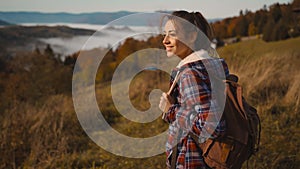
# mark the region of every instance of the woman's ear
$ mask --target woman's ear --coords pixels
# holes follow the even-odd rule
[[[191,36],[190,39],[192,43],[195,43],[198,36],[198,32],[191,32],[189,35]]]
[[[187,41],[188,40],[189,45],[191,45],[191,47],[194,47],[195,44],[198,36],[198,32],[192,31],[194,32],[188,33]]]

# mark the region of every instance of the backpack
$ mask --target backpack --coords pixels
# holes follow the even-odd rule
[[[201,143],[198,142],[198,136],[197,136],[190,132],[189,134],[192,138],[197,144],[202,151],[202,155],[206,164],[211,168],[220,169],[238,169],[242,167],[242,164],[258,151],[258,148],[260,140],[260,133],[261,129],[259,116],[258,115],[256,109],[248,104],[242,95],[242,89],[238,83],[238,76],[231,74],[226,79],[226,99],[225,106],[222,118],[225,118],[226,126],[226,130],[224,135],[217,138],[213,139],[208,138],[205,142]]]

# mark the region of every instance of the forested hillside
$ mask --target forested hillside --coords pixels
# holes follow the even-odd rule
[[[281,40],[293,37],[296,37],[300,35],[299,16],[300,2],[299,0],[295,0],[288,4],[281,4],[277,3],[270,6],[269,7],[265,6],[261,9],[257,11],[253,12],[248,10],[244,11],[241,10],[239,16],[228,18],[216,22],[212,24],[215,31],[216,38],[220,40],[227,38],[234,37],[240,38],[246,36],[262,36],[263,40],[268,41],[272,41]]]

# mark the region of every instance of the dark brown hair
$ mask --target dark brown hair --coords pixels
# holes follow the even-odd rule
[[[191,31],[196,32],[198,32],[197,35],[196,39],[194,43],[194,47],[192,47],[192,50],[197,51],[195,50],[205,49],[209,49],[211,45],[211,41],[213,37],[213,30],[209,23],[208,22],[203,16],[200,12],[189,12],[182,10],[178,10],[180,11],[175,11],[170,14],[168,14],[162,18],[161,23],[161,27],[163,23],[165,18],[167,18],[167,20],[172,20],[179,31],[179,33],[185,34],[189,34]],[[179,40],[183,40],[185,39],[181,39]],[[188,24],[191,23],[192,25]]]
[[[206,19],[203,16],[200,12],[189,12],[182,10],[178,11],[173,11],[171,15],[179,17],[188,21],[194,25],[199,29],[206,35],[209,40],[212,40],[213,35],[213,31],[210,25]]]

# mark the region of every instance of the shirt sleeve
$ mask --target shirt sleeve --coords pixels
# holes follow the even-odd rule
[[[164,121],[169,122],[167,123],[171,123],[176,120],[176,113],[179,109],[180,108],[180,104],[172,104],[172,105],[168,110],[166,113],[165,118],[164,116]]]
[[[190,69],[186,69],[182,74],[179,85],[181,98],[180,105],[177,109],[176,117],[176,125],[182,130],[186,132],[192,131],[198,135],[201,135],[205,137],[217,137],[219,134],[219,130],[222,131],[224,126],[220,126],[219,120],[216,115],[217,111],[216,105],[211,98],[211,94],[208,77],[203,75],[202,73],[196,70]]]

